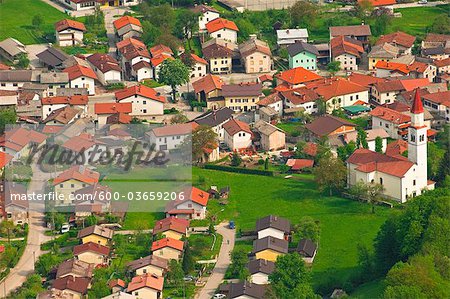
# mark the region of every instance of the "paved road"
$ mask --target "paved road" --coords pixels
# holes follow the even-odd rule
[[[16,267],[13,268],[5,279],[0,285],[0,298],[6,297],[6,295],[22,285],[25,281],[28,275],[34,272],[34,264],[44,252],[40,250],[40,245],[50,240],[51,236],[47,236],[43,233],[46,231],[44,219],[44,212],[39,210],[42,206],[41,202],[37,204],[30,202],[29,225],[29,230],[26,248]],[[51,175],[42,173],[34,166],[32,166],[33,172],[33,177],[28,188],[28,192],[42,192],[46,183],[50,179]]]
[[[228,224],[222,223],[216,227],[216,231],[223,236],[223,243],[222,243],[215,267],[212,272],[205,285],[201,290],[196,296],[195,298],[200,299],[209,299],[213,297],[216,290],[222,282],[226,271],[231,262],[230,254],[234,247],[235,239],[235,230],[228,229]],[[229,243],[226,241],[229,240]]]
[[[119,8],[105,7],[107,8],[102,8],[103,14],[104,12],[105,22],[105,26],[107,34],[109,44],[109,48],[108,53],[114,57],[116,57],[116,42],[117,42],[114,29],[113,22],[130,9],[126,8]]]

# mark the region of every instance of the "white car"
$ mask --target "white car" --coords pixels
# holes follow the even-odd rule
[[[62,225],[61,230],[61,234],[63,234],[67,232],[69,232],[70,228],[70,225],[67,223],[66,223]]]
[[[419,0],[418,3],[419,4],[426,4],[429,2],[426,0]]]
[[[222,294],[215,294],[213,298],[214,299],[222,299],[226,298],[226,295]]]

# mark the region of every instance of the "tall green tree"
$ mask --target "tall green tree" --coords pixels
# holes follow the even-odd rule
[[[201,163],[204,154],[204,150],[207,149],[214,150],[217,146],[217,134],[208,126],[200,126],[193,130],[191,138],[185,139],[183,146],[192,151],[192,161],[196,163]]]
[[[272,288],[277,298],[289,299],[316,298],[316,296],[310,284],[310,275],[306,267],[304,262],[298,253],[294,253],[281,256],[278,257],[275,265],[275,269],[269,276],[269,280]]]
[[[198,29],[198,15],[191,10],[186,9],[180,11],[177,17],[177,20],[175,24],[174,34],[178,37],[187,41],[187,49],[191,52],[191,40],[194,34]]]
[[[15,226],[13,222],[8,220],[5,220],[0,223],[0,231],[3,233],[7,235],[8,243],[10,244],[11,235],[15,227]]]
[[[170,260],[169,265],[169,269],[166,276],[165,283],[169,286],[174,287],[178,287],[182,285],[183,281],[184,275],[182,267],[178,261],[174,260]]]
[[[382,153],[383,151],[383,139],[379,136],[378,135],[375,139],[375,151],[379,153]]]
[[[185,84],[189,82],[189,78],[190,70],[181,60],[177,59],[173,60],[165,60],[162,64],[159,73],[158,78],[158,82],[164,84],[170,85],[172,89],[173,101],[176,102],[177,85],[178,86]]]
[[[320,191],[328,190],[331,197],[333,194],[333,190],[339,190],[345,186],[346,179],[347,175],[347,169],[342,160],[331,155],[330,156],[326,156],[320,159],[318,163],[318,166],[314,168],[313,172],[315,176],[315,180],[318,186]]]
[[[328,63],[327,67],[327,71],[330,72],[331,76],[333,76],[338,72],[340,71],[341,67],[341,62],[336,60]]]
[[[245,250],[241,249],[234,249],[231,254],[231,264],[229,267],[229,274],[231,278],[236,278],[244,280],[249,276],[249,273],[247,268],[246,265],[248,261],[247,253]]]
[[[319,242],[320,231],[320,227],[319,222],[314,220],[312,217],[306,216],[302,217],[298,224],[294,225],[294,229],[295,233],[299,238],[300,239],[309,239],[315,242]]]
[[[43,23],[43,19],[41,15],[34,15],[32,19],[32,24],[35,29],[40,30]]]
[[[315,23],[317,15],[319,11],[318,6],[314,3],[302,0],[297,2],[289,9],[291,16],[291,22],[293,27],[299,26],[303,28],[305,27],[309,28]]]
[[[195,263],[194,260],[191,248],[190,247],[188,243],[188,246],[185,247],[182,264],[182,268],[185,274],[187,274],[194,270]]]

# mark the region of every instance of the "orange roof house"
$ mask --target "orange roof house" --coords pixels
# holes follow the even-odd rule
[[[142,27],[141,23],[138,19],[131,16],[122,16],[122,17],[114,21],[113,24],[116,30],[118,30],[125,26],[129,25],[133,25],[137,26]]]
[[[161,54],[165,54],[171,56],[174,54],[170,47],[166,46],[162,44],[158,44],[150,48],[150,52],[152,56],[153,57],[154,57]]]
[[[167,205],[165,211],[166,213],[166,217],[175,216],[173,217],[192,219],[203,219],[206,215],[206,208],[209,198],[209,193],[195,187],[190,187],[182,190],[180,193],[181,194],[177,200],[170,201]]]
[[[316,93],[323,97],[325,101],[337,96],[339,96],[357,93],[368,91],[368,88],[365,87],[342,78],[337,78],[337,80],[331,80],[330,83],[320,86],[314,89]]]
[[[86,28],[84,24],[80,22],[73,20],[68,19],[64,19],[55,23],[55,28],[57,32],[60,32],[67,29],[73,29],[85,32],[86,30]]]
[[[63,70],[63,72],[64,72],[68,73],[70,81],[80,77],[86,77],[94,79],[98,79],[95,73],[92,69],[85,66],[80,65],[76,64]]]
[[[343,36],[338,36],[333,38],[330,42],[331,54],[333,58],[335,58],[344,54],[349,54],[359,58],[364,51],[363,44],[359,41],[355,39]]]
[[[139,95],[146,98],[156,101],[164,103],[165,102],[165,98],[158,93],[157,91],[152,88],[142,85],[138,84],[140,85],[136,85],[117,91],[115,94],[116,99],[120,102],[120,101],[136,95]]]
[[[126,113],[131,113],[132,109],[132,103],[126,102],[128,103],[95,103],[94,108],[94,113],[97,114],[108,114],[123,113],[128,114]]]
[[[97,172],[93,171],[86,167],[79,165],[75,165],[77,166],[73,166],[67,170],[58,175],[53,181],[54,186],[69,180],[77,180],[91,185],[98,182],[99,180],[100,174]]]
[[[368,1],[373,7],[390,6],[396,4],[396,0],[358,0],[358,4],[361,4],[365,2],[363,1]]]
[[[393,72],[397,72],[401,74],[405,75],[409,74],[410,70],[408,66],[408,65],[402,63],[390,62],[383,61],[379,60],[375,65],[375,68],[378,69],[382,69],[389,70]]]
[[[416,39],[416,37],[408,34],[401,31],[397,31],[389,34],[383,35],[380,37],[376,43],[376,45],[381,45],[385,43],[387,43],[391,44],[395,46],[401,46],[405,48],[409,48],[413,46]],[[395,4],[395,0],[393,0],[394,2]]]
[[[199,79],[192,83],[194,90],[195,93],[199,93],[203,92],[207,94],[215,90],[221,90],[224,83],[220,77],[215,75],[209,74],[204,77]]]
[[[14,157],[10,155],[1,151],[0,152],[0,168],[2,168],[9,164],[9,163],[13,158]]]
[[[187,234],[187,230],[189,226],[189,220],[172,217],[167,218],[163,219],[156,222],[153,231],[153,235],[158,235],[156,234],[162,233],[164,236],[169,237],[176,239],[180,239]]]
[[[275,76],[279,80],[278,85],[285,83],[289,86],[293,87],[293,86],[302,84],[319,79],[323,78],[322,77],[313,72],[307,70],[302,67],[298,67],[296,68],[290,69],[280,73]]]
[[[206,24],[206,28],[209,33],[212,33],[218,31],[222,29],[228,29],[234,31],[239,31],[238,27],[236,25],[233,21],[230,21],[222,18],[218,18],[211,21]]]
[[[153,274],[146,273],[146,274],[138,276],[132,278],[131,282],[128,284],[127,291],[130,292],[134,292],[138,290],[140,290],[144,288],[148,288],[153,290],[157,292],[161,292],[163,289],[164,282],[164,278]]]
[[[165,238],[156,241],[152,243],[151,250],[153,252],[161,249],[167,247],[172,248],[174,249],[182,252],[184,248],[184,242],[182,241],[171,238]]]
[[[59,96],[42,98],[41,101],[42,105],[53,105],[57,104],[74,105],[87,105],[88,101],[88,96],[86,95],[75,95],[71,96]]]

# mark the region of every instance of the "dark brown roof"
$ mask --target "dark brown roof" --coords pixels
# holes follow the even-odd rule
[[[231,119],[223,125],[223,129],[231,136],[233,136],[237,133],[243,131],[248,133],[251,134],[251,132],[250,128],[248,124],[238,120],[234,119]]]
[[[280,93],[282,97],[290,102],[295,105],[299,105],[304,104],[309,102],[313,102],[319,99],[320,97],[314,90],[304,87],[299,87],[301,88],[292,89],[285,91],[280,92]]]
[[[117,60],[115,59],[111,56],[107,54],[95,53],[86,58],[89,62],[103,73],[113,70],[121,72],[121,68]]]
[[[261,299],[265,298],[266,286],[253,283],[250,283],[246,281],[245,282],[231,283],[229,289],[229,298],[237,298],[243,296],[244,296],[257,299]]]
[[[73,252],[74,256],[77,256],[82,253],[87,252],[94,252],[100,255],[108,256],[110,251],[111,250],[107,247],[96,243],[90,242],[82,244],[75,246],[74,245]]]
[[[262,84],[258,83],[252,83],[248,82],[248,83],[233,84],[225,85],[222,86],[222,96],[225,97],[256,97],[261,95],[262,93]]]
[[[313,257],[317,249],[317,245],[311,240],[307,239],[301,239],[298,244],[297,248],[297,252],[301,255],[305,257]]]
[[[288,46],[287,50],[290,56],[293,57],[302,52],[308,52],[313,54],[317,56],[319,55],[319,53],[317,49],[314,45],[301,41],[298,41]]]
[[[168,266],[168,260],[163,258],[158,257],[153,255],[150,255],[130,262],[126,266],[129,271],[135,271],[143,267],[151,265],[162,269],[167,270]]]
[[[197,117],[197,118],[193,120],[200,125],[206,125],[212,127],[214,127],[232,118],[234,111],[227,107],[224,107],[214,111],[209,111]]]
[[[88,278],[74,277],[70,275],[65,277],[56,279],[53,282],[52,287],[56,289],[63,290],[70,290],[84,295],[85,294],[87,293],[89,284],[90,284],[90,279]]]
[[[72,258],[61,263],[58,267],[57,271],[56,278],[59,278],[67,275],[68,274],[74,274],[78,277],[82,277],[91,278],[94,266],[95,265],[73,258]]]
[[[66,61],[69,57],[69,56],[60,50],[52,47],[51,47],[41,52],[36,55],[39,59],[39,60],[43,62],[47,65],[54,67],[62,65],[64,61]]]
[[[368,25],[355,25],[351,26],[334,26],[329,28],[331,36],[333,37],[340,36],[370,36],[371,34],[370,26]]]
[[[224,57],[232,57],[234,52],[230,49],[226,47],[222,46],[218,44],[213,44],[209,46],[202,49],[204,58],[208,59]]]
[[[256,225],[256,230],[257,232],[268,228],[273,228],[281,231],[285,233],[290,233],[291,229],[291,226],[290,221],[284,218],[272,215],[270,215],[263,218],[257,220]]]
[[[288,253],[288,241],[276,238],[271,236],[267,236],[267,237],[260,239],[255,240],[253,244],[253,251],[251,252],[256,253],[265,250],[269,249],[282,253]]]
[[[79,231],[78,234],[77,238],[82,238],[90,235],[93,234],[109,239],[111,239],[113,235],[114,231],[108,228],[96,225],[94,225],[85,228]]]
[[[318,136],[325,136],[331,133],[342,126],[349,126],[356,127],[356,125],[346,120],[330,115],[325,115],[327,116],[322,116],[316,119],[312,122],[308,124],[305,125],[306,128],[314,134]]]
[[[258,273],[271,274],[275,269],[275,263],[271,261],[269,261],[262,259],[256,259],[258,260],[253,260],[248,263],[247,267],[251,275]]]

